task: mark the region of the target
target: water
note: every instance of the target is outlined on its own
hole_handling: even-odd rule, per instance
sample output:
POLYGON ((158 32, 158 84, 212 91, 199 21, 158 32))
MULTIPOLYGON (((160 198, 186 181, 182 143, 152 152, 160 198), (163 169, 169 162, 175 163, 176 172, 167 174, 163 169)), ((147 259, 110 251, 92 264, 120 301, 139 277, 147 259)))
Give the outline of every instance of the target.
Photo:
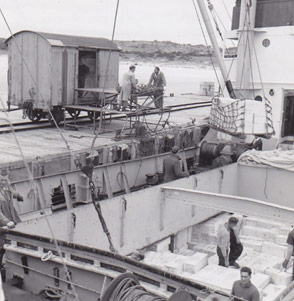
MULTIPOLYGON (((206 69, 200 68, 196 66, 178 65, 167 65, 163 66, 159 65, 162 71, 165 75, 167 82, 166 90, 166 94, 174 93, 176 95, 188 93, 198 94, 199 92, 201 82, 214 82, 217 89, 217 80, 213 69, 206 69)), ((6 53, 0 52, 0 95, 3 101, 6 103, 8 90, 7 79, 8 61, 8 57, 6 53)), ((136 67, 135 75, 138 80, 139 84, 147 84, 149 80, 150 76, 154 69, 155 64, 139 63, 136 67)), ((121 83, 123 74, 128 70, 130 64, 125 62, 121 62, 119 67, 119 81, 121 83)))
MULTIPOLYGON (((167 65, 165 66, 160 66, 161 71, 163 72, 166 78, 167 84, 165 91, 168 96, 171 92, 176 95, 189 93, 198 94, 200 89, 201 82, 214 82, 216 88, 218 87, 217 80, 213 69, 206 69, 200 68, 196 66, 176 65, 167 65)), ((135 75, 138 80, 139 84, 148 84, 151 74, 154 70, 155 65, 143 63, 139 63, 136 67, 135 75)), ((124 62, 120 64, 119 80, 121 83, 122 75, 129 69, 129 64, 124 62)), ((219 77, 219 71, 217 71, 218 75, 219 77)))

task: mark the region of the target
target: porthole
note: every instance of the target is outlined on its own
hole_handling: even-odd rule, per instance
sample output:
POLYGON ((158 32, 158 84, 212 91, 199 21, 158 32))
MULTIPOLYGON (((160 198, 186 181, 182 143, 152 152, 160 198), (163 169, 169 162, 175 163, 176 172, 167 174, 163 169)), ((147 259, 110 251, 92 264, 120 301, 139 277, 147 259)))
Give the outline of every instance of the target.
POLYGON ((262 101, 262 97, 259 95, 258 95, 255 97, 255 101, 262 101))
POLYGON ((269 47, 270 43, 270 40, 269 39, 265 39, 262 41, 262 45, 265 47, 269 47))

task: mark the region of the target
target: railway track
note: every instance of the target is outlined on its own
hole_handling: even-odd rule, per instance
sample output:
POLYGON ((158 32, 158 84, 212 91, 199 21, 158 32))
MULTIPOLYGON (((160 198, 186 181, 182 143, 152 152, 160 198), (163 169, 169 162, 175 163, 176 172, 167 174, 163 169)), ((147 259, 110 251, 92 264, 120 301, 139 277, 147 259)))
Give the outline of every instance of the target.
MULTIPOLYGON (((11 125, 7 124, 0 124, 0 134, 11 132, 13 127, 14 132, 33 130, 40 129, 49 128, 53 127, 48 120, 42 120, 37 123, 33 123, 30 121, 24 122, 20 122, 12 123, 11 125)), ((211 101, 200 101, 196 102, 172 105, 164 107, 163 113, 171 113, 180 111, 184 110, 188 110, 206 107, 211 106, 211 101)), ((128 117, 143 116, 149 115, 160 114, 161 112, 157 109, 151 109, 149 110, 145 110, 138 113, 134 112, 133 114, 129 114, 128 117)), ((105 120, 113 120, 125 118, 125 114, 117 112, 117 114, 105 113, 105 120)), ((86 124, 90 124, 93 122, 86 116, 81 116, 76 119, 75 124, 80 125, 86 124)), ((65 121, 69 122, 73 121, 73 118, 66 118, 65 121)), ((60 125, 61 127, 65 124, 62 121, 60 125)))

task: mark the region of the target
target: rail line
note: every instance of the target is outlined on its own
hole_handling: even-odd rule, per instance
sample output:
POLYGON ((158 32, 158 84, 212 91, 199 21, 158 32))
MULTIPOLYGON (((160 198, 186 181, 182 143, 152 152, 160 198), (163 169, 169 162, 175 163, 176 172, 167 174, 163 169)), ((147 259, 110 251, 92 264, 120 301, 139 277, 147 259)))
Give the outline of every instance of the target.
MULTIPOLYGON (((171 112, 170 113, 181 111, 184 110, 188 110, 207 107, 211 106, 212 101, 201 101, 199 102, 195 102, 187 103, 172 105, 164 107, 163 111, 156 109, 152 109, 141 111, 140 113, 134 112, 128 115, 128 117, 142 116, 158 114, 171 112)), ((34 130, 38 129, 51 128, 52 126, 48 120, 42 120, 37 123, 32 123, 31 121, 25 122, 16 122, 11 124, 15 132, 22 131, 34 130)), ((120 119, 125 118, 125 115, 118 112, 116 115, 109 113, 105 113, 105 117, 104 117, 106 121, 120 119)), ((79 125, 82 124, 90 124, 93 122, 86 116, 81 116, 76 118, 75 124, 79 125)), ((10 124, 0 124, 0 134, 8 133, 12 130, 10 124)), ((65 118, 66 122, 69 122, 73 120, 73 118, 65 118)), ((61 127, 64 123, 63 121, 61 127)))

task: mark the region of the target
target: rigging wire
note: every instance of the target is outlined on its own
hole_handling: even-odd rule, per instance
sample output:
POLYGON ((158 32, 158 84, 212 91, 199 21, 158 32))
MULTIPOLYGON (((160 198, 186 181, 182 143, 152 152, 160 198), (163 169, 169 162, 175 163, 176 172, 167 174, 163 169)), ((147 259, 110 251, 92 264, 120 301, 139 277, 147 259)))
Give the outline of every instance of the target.
POLYGON ((43 96, 41 92, 38 87, 36 80, 35 81, 34 77, 31 72, 27 62, 23 55, 21 50, 15 38, 4 14, 1 8, 0 7, 0 12, 9 31, 13 41, 18 51, 21 56, 27 70, 36 88, 37 92, 41 98, 42 100, 46 105, 48 109, 48 112, 52 119, 58 131, 68 150, 71 152, 71 150, 68 142, 62 133, 59 126, 58 125, 54 116, 50 109, 50 108, 46 101, 45 101, 43 96))
MULTIPOLYGON (((224 41, 223 37, 218 24, 217 19, 218 17, 218 19, 222 25, 222 26, 225 31, 227 30, 218 14, 213 5, 210 1, 211 0, 207 0, 208 4, 209 11, 210 11, 212 18, 213 19, 217 30, 223 42, 224 52, 229 52, 229 50, 226 45, 224 41)), ((234 48, 236 46, 233 40, 231 38, 230 41, 234 48)), ((227 81, 229 78, 229 73, 228 71, 227 77, 225 81, 227 81)), ((225 86, 225 84, 223 89, 224 91, 225 86)))
MULTIPOLYGON (((219 27, 218 23, 216 19, 216 16, 214 7, 210 1, 211 0, 207 0, 208 4, 209 12, 210 10, 211 14, 213 21, 214 21, 217 32, 218 32, 221 39, 223 42, 223 37, 219 27)), ((221 23, 223 26, 224 28, 224 25, 222 23, 221 21, 221 23)))
POLYGON ((227 14, 231 22, 232 22, 232 20, 231 16, 228 11, 226 4, 225 6, 224 0, 221 0, 227 14))
MULTIPOLYGON (((111 55, 111 50, 110 48, 108 55, 107 63, 106 68, 105 79, 103 85, 103 90, 102 94, 103 96, 101 109, 100 114, 99 126, 98 131, 95 135, 95 136, 92 142, 91 149, 91 153, 93 153, 94 148, 96 140, 101 131, 103 118, 104 108, 106 100, 105 97, 105 93, 104 93, 106 86, 107 78, 109 70, 110 59, 111 55)), ((116 8, 113 26, 112 33, 111 41, 113 42, 115 33, 117 19, 118 13, 119 4, 120 0, 117 0, 116 8)))
MULTIPOLYGON (((35 182, 32 174, 28 164, 25 157, 21 146, 16 134, 8 113, 5 109, 4 103, 1 96, 0 95, 0 100, 6 116, 8 121, 14 138, 21 155, 23 161, 29 177, 29 179, 35 191, 39 194, 39 191, 35 182)), ((43 215, 45 219, 54 243, 55 247, 64 269, 66 275, 70 275, 69 271, 66 264, 57 240, 54 234, 54 232, 48 219, 48 217, 46 213, 43 215)), ((68 280, 70 283, 72 290, 77 301, 79 301, 79 297, 78 297, 74 283, 71 280, 69 276, 68 280)), ((41 203, 43 208, 45 208, 45 204, 41 203)), ((41 202, 42 202, 42 198, 40 198, 41 202)))
MULTIPOLYGON (((37 91, 41 98, 45 103, 44 99, 33 76, 27 63, 22 53, 18 44, 15 39, 11 29, 0 7, 0 11, 10 33, 19 53, 20 54, 30 76, 35 86, 37 91)), ((47 103, 48 111, 51 116, 53 121, 54 121, 55 125, 59 132, 62 138, 65 143, 68 150, 74 160, 79 162, 79 160, 77 157, 72 151, 70 147, 68 142, 62 133, 48 105, 47 103)), ((107 228, 106 224, 102 215, 101 209, 98 211, 96 207, 95 203, 93 203, 97 212, 104 231, 107 235, 108 236, 110 236, 110 234, 107 228)), ((110 242, 110 250, 114 250, 114 248, 112 248, 112 244, 110 242)), ((93 180, 89 178, 89 182, 93 180)), ((109 239, 111 242, 111 236, 110 239, 109 239)))
MULTIPOLYGON (((199 14, 197 10, 196 3, 195 5, 195 0, 192 0, 192 1, 197 18, 200 26, 203 37, 205 41, 206 46, 209 51, 209 55, 213 68, 215 74, 220 88, 221 86, 220 80, 216 71, 215 65, 212 58, 212 55, 208 47, 208 43, 205 35, 203 27, 201 23, 199 14)), ((223 94, 223 90, 221 90, 222 96, 223 94)))
POLYGON ((257 55, 256 48, 253 42, 252 42, 254 54, 255 54, 257 68, 258 72, 261 85, 263 93, 264 98, 265 96, 265 91, 263 82, 260 68, 259 61, 257 55))
MULTIPOLYGON (((18 51, 21 56, 23 61, 32 80, 36 88, 37 92, 40 96, 42 100, 46 103, 38 86, 34 78, 18 44, 16 41, 11 29, 1 8, 0 7, 0 12, 10 33, 18 51)), ((79 161, 73 153, 70 147, 68 142, 62 133, 56 121, 54 116, 50 110, 48 103, 47 105, 49 114, 50 114, 53 121, 54 121, 55 125, 58 130, 60 135, 65 143, 66 146, 72 157, 79 161)), ((25 165, 28 172, 29 178, 35 191, 39 192, 33 178, 33 176, 30 171, 24 155, 21 148, 21 145, 17 142, 23 160, 25 165)), ((102 215, 101 208, 97 209, 98 206, 93 202, 94 206, 97 212, 104 231, 107 235, 108 239, 111 241, 110 233, 107 228, 106 224, 102 215)), ((50 230, 52 237, 54 237, 54 234, 48 219, 46 216, 46 221, 50 230)), ((62 259, 61 249, 57 249, 59 255, 62 259)), ((2 105, 9 119, 8 114, 5 109, 3 102, 1 98, 2 105)), ((11 122, 9 122, 11 129, 15 133, 11 122)), ((56 244, 56 249, 58 246, 56 238, 53 243, 56 244)), ((110 243, 110 249, 111 251, 115 250, 110 243)), ((42 207, 45 208, 45 204, 44 203, 42 207)), ((16 140, 16 134, 15 137, 16 140)), ((104 87, 105 89, 105 84, 104 87)))

